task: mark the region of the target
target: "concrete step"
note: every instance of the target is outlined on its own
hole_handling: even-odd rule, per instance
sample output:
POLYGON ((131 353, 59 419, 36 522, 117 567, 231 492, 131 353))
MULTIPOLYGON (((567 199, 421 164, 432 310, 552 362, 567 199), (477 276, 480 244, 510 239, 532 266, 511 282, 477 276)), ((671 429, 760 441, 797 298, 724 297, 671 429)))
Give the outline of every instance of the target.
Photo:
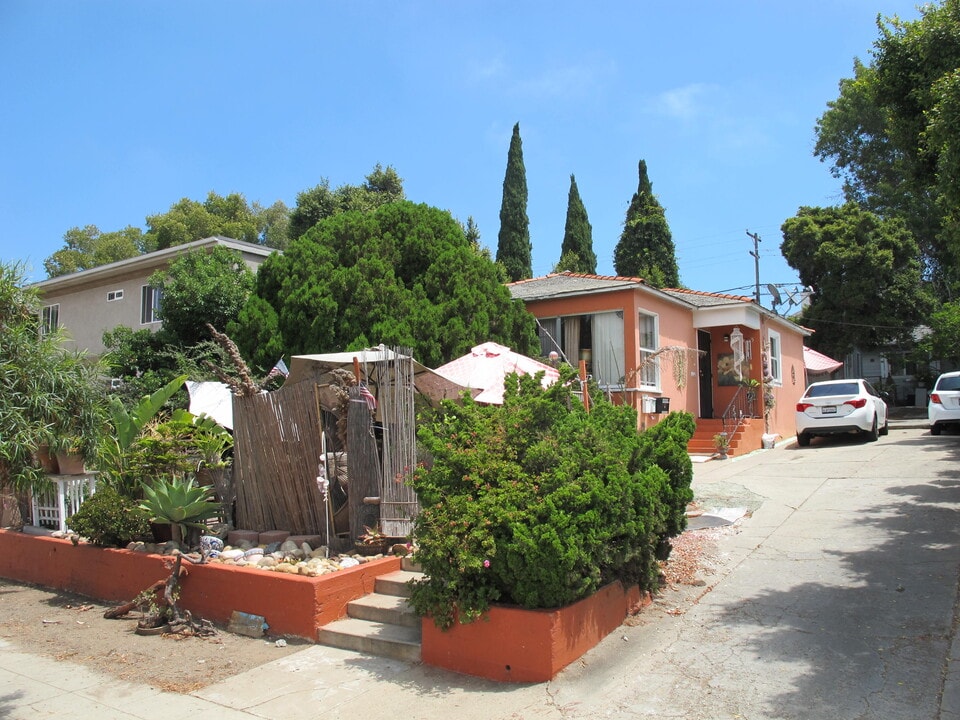
POLYGON ((411 608, 406 598, 394 595, 386 595, 375 593, 350 602, 347 606, 347 612, 350 617, 358 619, 387 624, 391 624, 414 628, 421 628, 421 619, 411 608))
POLYGON ((418 580, 424 577, 423 573, 404 570, 400 570, 381 575, 376 578, 375 585, 375 592, 384 595, 392 595, 407 598, 411 596, 411 590, 407 583, 411 580, 418 580))
POLYGON ((345 618, 319 628, 317 639, 319 643, 334 647, 411 662, 421 662, 421 634, 420 629, 385 623, 374 622, 353 618, 345 618))

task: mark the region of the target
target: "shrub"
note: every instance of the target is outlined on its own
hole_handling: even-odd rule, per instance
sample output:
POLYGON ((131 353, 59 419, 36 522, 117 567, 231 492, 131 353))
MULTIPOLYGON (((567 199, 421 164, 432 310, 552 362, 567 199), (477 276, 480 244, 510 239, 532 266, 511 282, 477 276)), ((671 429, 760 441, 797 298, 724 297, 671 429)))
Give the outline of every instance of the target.
POLYGON ((444 402, 435 420, 421 424, 418 434, 425 459, 411 479, 423 506, 415 524, 418 558, 427 578, 414 585, 411 603, 418 613, 431 616, 438 627, 449 627, 457 617, 465 622, 478 618, 495 600, 531 608, 557 607, 579 600, 615 579, 654 590, 658 577, 657 553, 669 536, 682 530, 693 470, 685 449, 695 423, 689 414, 679 413, 646 442, 636 430, 636 410, 607 402, 598 391, 592 394, 589 414, 574 393, 574 370, 562 370, 560 381, 543 390, 537 377, 509 375, 503 406, 480 406, 466 396, 461 403, 444 402))
POLYGON ((69 518, 68 525, 73 531, 86 538, 92 543, 98 545, 123 547, 136 538, 149 533, 149 523, 147 518, 134 501, 122 495, 109 486, 103 486, 93 495, 84 501, 76 513, 69 518))

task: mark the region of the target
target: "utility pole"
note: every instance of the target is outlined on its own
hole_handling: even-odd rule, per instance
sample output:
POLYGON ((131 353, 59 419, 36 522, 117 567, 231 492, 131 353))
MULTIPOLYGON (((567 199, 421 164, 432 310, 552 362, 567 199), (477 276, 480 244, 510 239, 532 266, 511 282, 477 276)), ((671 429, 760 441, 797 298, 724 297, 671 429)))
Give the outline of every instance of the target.
POLYGON ((759 262, 759 244, 761 240, 760 236, 756 233, 752 233, 748 230, 746 230, 746 234, 754 240, 754 250, 748 253, 753 256, 755 261, 755 301, 759 306, 761 302, 760 297, 760 285, 759 262))

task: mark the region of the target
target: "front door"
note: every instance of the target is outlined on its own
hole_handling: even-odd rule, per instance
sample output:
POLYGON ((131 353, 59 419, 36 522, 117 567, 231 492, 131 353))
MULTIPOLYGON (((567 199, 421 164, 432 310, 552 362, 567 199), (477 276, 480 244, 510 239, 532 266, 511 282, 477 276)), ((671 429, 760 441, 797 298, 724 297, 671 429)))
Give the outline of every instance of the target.
POLYGON ((699 378, 700 418, 713 418, 713 386, 711 352, 711 336, 709 332, 698 329, 698 349, 701 353, 699 359, 699 378))

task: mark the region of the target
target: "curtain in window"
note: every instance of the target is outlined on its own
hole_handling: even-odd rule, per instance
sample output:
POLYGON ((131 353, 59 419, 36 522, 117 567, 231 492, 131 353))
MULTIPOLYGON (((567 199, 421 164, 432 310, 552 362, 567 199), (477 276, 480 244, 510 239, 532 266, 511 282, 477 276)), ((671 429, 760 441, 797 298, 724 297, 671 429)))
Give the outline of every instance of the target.
POLYGON ((540 328, 539 337, 540 335, 541 357, 548 357, 550 352, 555 351, 560 352, 560 318, 543 318, 539 320, 540 328))
POLYGON ((569 363, 575 367, 578 367, 579 361, 580 339, 581 331, 580 333, 581 320, 579 316, 563 318, 563 339, 564 353, 569 363))
POLYGON ((593 315, 592 322, 593 346, 592 350, 593 368, 593 376, 601 386, 618 386, 623 384, 623 378, 625 371, 624 346, 624 329, 622 313, 612 312, 593 315))

